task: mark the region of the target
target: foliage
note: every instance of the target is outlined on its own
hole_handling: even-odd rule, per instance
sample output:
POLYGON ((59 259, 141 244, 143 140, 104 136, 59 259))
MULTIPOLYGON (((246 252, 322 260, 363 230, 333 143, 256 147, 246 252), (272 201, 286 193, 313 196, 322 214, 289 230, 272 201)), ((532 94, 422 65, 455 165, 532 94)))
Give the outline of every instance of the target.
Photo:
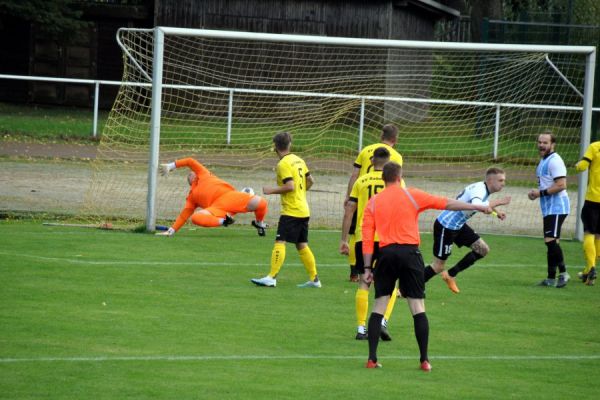
POLYGON ((548 22, 563 23, 583 25, 600 25, 600 3, 596 0, 504 0, 504 20, 519 21, 527 20, 539 22, 548 22))
POLYGON ((73 34, 87 27, 90 23, 79 19, 82 15, 82 10, 78 8, 80 1, 72 0, 0 0, 0 15, 24 20, 35 24, 38 29, 43 33, 54 39, 62 39, 66 40, 73 36, 73 34))

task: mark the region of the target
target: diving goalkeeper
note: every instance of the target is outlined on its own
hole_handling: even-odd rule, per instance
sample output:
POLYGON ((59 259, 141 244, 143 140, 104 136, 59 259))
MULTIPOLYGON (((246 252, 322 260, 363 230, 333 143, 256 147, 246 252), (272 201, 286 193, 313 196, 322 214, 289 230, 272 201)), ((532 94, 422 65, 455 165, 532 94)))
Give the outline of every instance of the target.
POLYGON ((181 228, 190 217, 194 224, 205 227, 227 226, 234 223, 233 216, 238 213, 254 212, 255 220, 251 223, 257 230, 259 236, 265 236, 267 224, 263 221, 267 213, 267 201, 261 197, 238 191, 230 184, 214 175, 203 165, 193 158, 183 158, 170 163, 160 164, 159 168, 161 175, 166 176, 175 168, 187 167, 191 170, 187 178, 190 188, 184 208, 170 228, 164 232, 156 233, 160 235, 171 236, 181 228), (196 212, 197 207, 202 209, 196 212))

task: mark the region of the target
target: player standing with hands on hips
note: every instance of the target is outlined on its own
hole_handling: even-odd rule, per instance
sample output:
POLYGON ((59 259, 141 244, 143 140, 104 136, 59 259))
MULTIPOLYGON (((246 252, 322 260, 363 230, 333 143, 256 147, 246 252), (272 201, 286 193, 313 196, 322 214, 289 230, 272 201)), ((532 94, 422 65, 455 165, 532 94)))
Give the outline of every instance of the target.
POLYGON ((428 359, 429 322, 425 312, 425 301, 424 263, 419 249, 420 237, 418 226, 419 213, 429 209, 466 210, 482 211, 489 214, 493 211, 489 205, 467 203, 457 200, 432 195, 418 189, 401 187, 402 169, 400 165, 394 162, 387 162, 383 168, 382 176, 386 187, 369 200, 364 212, 362 230, 364 267, 365 271, 363 278, 366 282, 374 282, 375 292, 375 304, 368 323, 369 356, 366 367, 371 368, 382 367, 377 361, 377 349, 380 336, 381 321, 391 296, 395 294, 395 285, 398 280, 401 292, 406 299, 413 318, 414 330, 420 353, 420 368, 428 373, 431 369, 428 359), (379 254, 376 268, 372 270, 375 231, 379 237, 379 254))
POLYGON ((540 282, 539 286, 562 288, 566 286, 570 278, 566 270, 563 253, 559 243, 562 225, 570 210, 570 203, 567 191, 567 172, 565 164, 559 154, 555 152, 556 139, 553 133, 546 131, 538 136, 537 143, 539 154, 542 157, 536 169, 536 174, 538 178, 538 189, 529 190, 528 197, 531 201, 540 198, 540 206, 543 218, 544 241, 547 248, 547 278, 540 282), (556 271, 557 267, 559 271, 558 281, 556 281, 556 271))

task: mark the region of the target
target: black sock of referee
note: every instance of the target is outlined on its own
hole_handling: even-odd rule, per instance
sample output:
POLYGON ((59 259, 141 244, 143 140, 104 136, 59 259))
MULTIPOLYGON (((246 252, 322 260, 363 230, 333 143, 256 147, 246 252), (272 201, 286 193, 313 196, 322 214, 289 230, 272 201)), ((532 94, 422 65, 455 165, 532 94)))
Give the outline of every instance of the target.
POLYGON ((428 359, 428 344, 429 328, 428 319, 425 312, 413 315, 414 325, 414 330, 416 339, 419 347, 420 355, 420 363, 428 359))
POLYGON ((368 324, 368 332, 369 354, 369 359, 375 362, 377 361, 377 349, 381 331, 381 323, 384 315, 372 312, 369 319, 368 324))
POLYGON ((427 265, 424 270, 424 281, 426 282, 436 275, 436 273, 433 269, 431 265, 427 265))
POLYGON ((471 251, 464 256, 457 264, 448 271, 448 273, 451 277, 455 277, 458 273, 468 268, 474 264, 479 259, 484 257, 475 251, 471 251))

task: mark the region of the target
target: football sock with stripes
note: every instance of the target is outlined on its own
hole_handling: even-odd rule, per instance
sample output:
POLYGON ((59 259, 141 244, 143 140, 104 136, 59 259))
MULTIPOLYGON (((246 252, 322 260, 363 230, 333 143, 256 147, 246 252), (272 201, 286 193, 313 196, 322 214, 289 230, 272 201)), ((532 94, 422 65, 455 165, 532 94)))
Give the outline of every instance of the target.
POLYGON ((269 275, 273 278, 275 278, 279 272, 282 266, 285 259, 286 253, 286 243, 278 243, 276 242, 273 248, 271 258, 271 267, 269 275))
POLYGON ((369 298, 369 290, 362 289, 358 288, 356 292, 355 299, 355 306, 357 326, 366 326, 366 322, 368 310, 369 298))
POLYGON ((298 251, 299 256, 302 262, 311 281, 314 281, 317 276, 317 271, 315 258, 310 248, 307 246, 302 249, 298 251))
POLYGON ((458 273, 472 266, 475 262, 483 257, 482 255, 474 251, 471 251, 464 256, 457 264, 448 271, 448 273, 451 277, 455 277, 458 273))
POLYGON ((369 319, 368 326, 368 333, 369 355, 369 359, 373 361, 377 361, 377 349, 379 341, 381 330, 381 324, 383 317, 383 315, 373 312, 372 312, 369 319))
POLYGON ((414 329, 415 335, 418 345, 420 353, 420 361, 422 362, 428 359, 428 344, 429 328, 428 319, 425 312, 413 315, 414 329))

